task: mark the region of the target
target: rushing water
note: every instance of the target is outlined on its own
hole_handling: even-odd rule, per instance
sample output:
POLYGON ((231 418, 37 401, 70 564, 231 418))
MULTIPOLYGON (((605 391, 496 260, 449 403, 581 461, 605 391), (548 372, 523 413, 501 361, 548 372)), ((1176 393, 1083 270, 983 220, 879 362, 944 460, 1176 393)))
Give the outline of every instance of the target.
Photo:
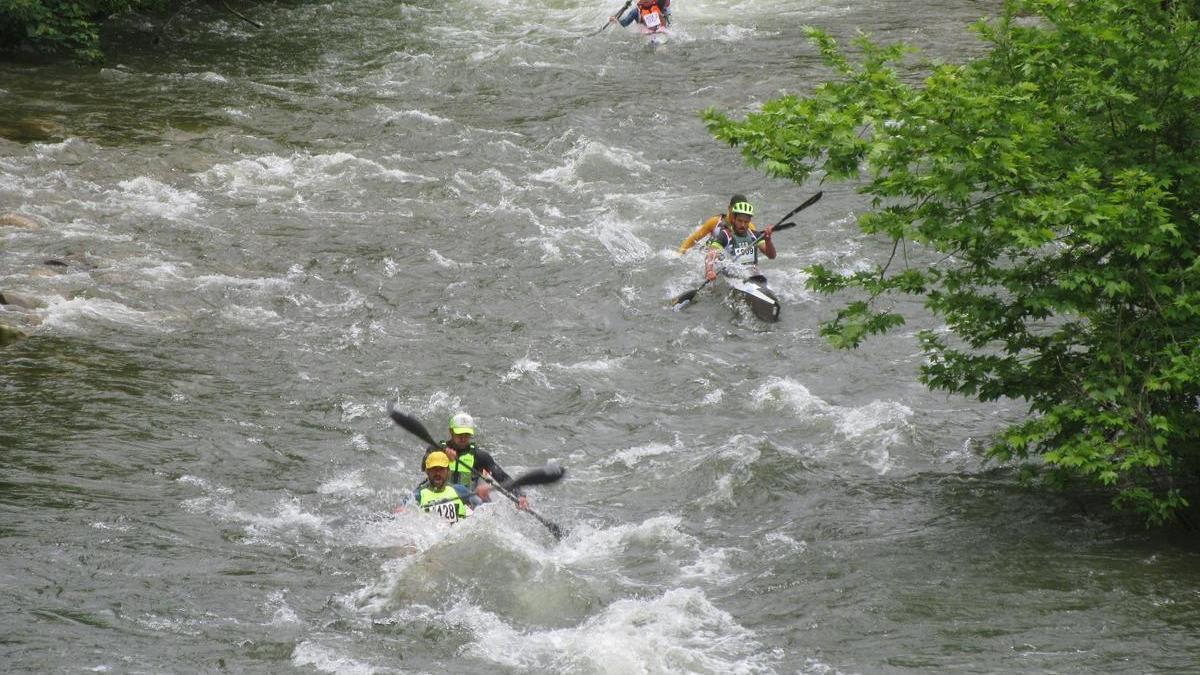
POLYGON ((657 50, 620 28, 591 35, 616 8, 572 1, 346 2, 241 7, 262 29, 196 4, 165 26, 128 21, 113 39, 162 40, 157 50, 112 50, 108 67, 0 65, 0 117, 17 140, 0 140, 0 212, 21 212, 42 228, 1 227, 0 289, 46 303, 0 313, 32 336, 0 351, 3 580, 0 662, 7 672, 568 672, 572 673, 1185 672, 1200 664, 1200 559, 1194 546, 1097 517, 1094 506, 1020 487, 1011 471, 986 466, 978 454, 998 425, 1023 413, 1018 403, 986 406, 925 391, 914 379, 920 358, 911 335, 929 320, 909 306, 910 326, 852 353, 831 350, 816 333, 841 301, 806 292, 802 267, 820 261, 855 270, 886 252, 853 227, 864 201, 845 186, 799 186, 762 177, 705 132, 697 113, 710 105, 737 115, 784 91, 803 91, 825 76, 801 27, 819 25, 846 41, 858 30, 921 45, 932 58, 960 60, 978 47, 963 28, 1000 4, 962 0, 862 2, 675 0, 676 35, 657 50), (566 481, 532 491, 535 511, 570 530, 562 543, 504 499, 452 530, 394 508, 419 479, 420 444, 386 418, 388 401, 419 416, 441 437, 451 412, 467 409, 480 421, 480 440, 514 474, 556 459, 569 469, 566 481), (786 307, 778 325, 737 316, 712 295, 675 314, 664 303, 701 280, 699 257, 673 252, 690 228, 744 190, 768 223, 820 188, 826 197, 775 240, 781 255, 764 267, 786 307))

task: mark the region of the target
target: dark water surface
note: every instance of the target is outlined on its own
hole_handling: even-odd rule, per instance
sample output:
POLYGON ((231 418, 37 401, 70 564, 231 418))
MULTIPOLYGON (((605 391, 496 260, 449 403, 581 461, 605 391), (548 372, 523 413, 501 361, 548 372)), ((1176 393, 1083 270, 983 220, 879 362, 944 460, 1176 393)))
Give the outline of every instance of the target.
MULTIPOLYGON (((28 214, 41 229, 1 228, 0 290, 43 299, 45 307, 0 314, 33 336, 0 352, 1 663, 13 672, 568 672, 572 673, 1193 672, 1200 661, 1200 555, 1176 541, 1087 515, 1073 499, 1021 489, 1010 472, 980 462, 989 433, 1023 412, 1017 403, 987 406, 928 392, 914 381, 920 358, 912 334, 930 321, 912 306, 910 326, 854 352, 834 352, 816 333, 841 301, 809 294, 801 268, 818 260, 856 270, 884 252, 853 228, 865 202, 844 186, 801 186, 762 177, 705 132, 697 113, 710 105, 739 115, 783 91, 802 92, 825 76, 801 27, 815 24, 846 40, 859 30, 920 44, 932 58, 960 60, 979 48, 963 27, 998 10, 999 2, 676 2, 677 35, 657 50, 618 28, 587 38, 618 5, 515 2, 352 2, 241 6, 263 29, 197 6, 168 23, 160 51, 114 51, 105 69, 0 65, 0 110, 35 140, 0 140, 0 211, 28 214), (441 437, 449 414, 465 408, 479 420, 479 439, 513 473, 556 459, 570 470, 562 484, 532 491, 536 510, 571 530, 562 543, 505 500, 450 532, 393 509, 419 479, 420 445, 386 418, 388 401, 419 416, 441 437), (781 255, 764 267, 785 309, 772 327, 737 315, 710 294, 682 313, 665 311, 666 299, 700 282, 700 257, 676 255, 677 242, 738 190, 749 194, 768 223, 822 188, 826 197, 776 240, 781 255), (46 275, 48 257, 68 262, 64 272, 46 275)), ((130 22, 126 37, 162 28, 130 22)))

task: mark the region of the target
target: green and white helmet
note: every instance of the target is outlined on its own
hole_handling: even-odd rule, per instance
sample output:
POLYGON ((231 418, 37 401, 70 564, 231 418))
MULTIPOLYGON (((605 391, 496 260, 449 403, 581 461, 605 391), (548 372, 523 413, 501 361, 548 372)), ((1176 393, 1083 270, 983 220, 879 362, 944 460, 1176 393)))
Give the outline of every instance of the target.
POLYGON ((449 426, 452 434, 467 434, 474 435, 475 431, 475 424, 472 417, 468 414, 464 412, 458 412, 450 418, 449 426))
POLYGON ((730 212, 736 214, 753 215, 754 213, 754 209, 751 203, 747 201, 739 201, 730 206, 730 212))

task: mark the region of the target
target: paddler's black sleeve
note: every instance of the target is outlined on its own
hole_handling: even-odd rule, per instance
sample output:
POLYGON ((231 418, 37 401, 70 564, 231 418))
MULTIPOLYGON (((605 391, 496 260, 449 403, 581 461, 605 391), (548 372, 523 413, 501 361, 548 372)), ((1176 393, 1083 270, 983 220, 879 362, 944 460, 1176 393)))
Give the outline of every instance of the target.
MULTIPOLYGON (((497 464, 492 456, 488 452, 476 448, 475 453, 475 467, 481 471, 487 471, 496 482, 502 484, 510 479, 510 476, 497 464)), ((522 492, 519 489, 511 491, 516 495, 520 496, 522 492)))

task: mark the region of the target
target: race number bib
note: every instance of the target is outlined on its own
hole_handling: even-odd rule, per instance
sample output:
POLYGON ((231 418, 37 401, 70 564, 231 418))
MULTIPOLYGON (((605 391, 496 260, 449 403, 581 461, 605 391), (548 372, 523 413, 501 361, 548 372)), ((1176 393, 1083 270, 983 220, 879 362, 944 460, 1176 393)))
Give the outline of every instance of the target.
POLYGON ((451 502, 444 502, 433 506, 431 510, 434 513, 445 518, 453 523, 458 521, 458 513, 455 503, 451 502))
POLYGON ((646 27, 656 31, 661 25, 661 18, 659 12, 650 12, 643 16, 643 22, 646 27))
POLYGON ((751 242, 747 243, 742 243, 735 245, 733 252, 733 257, 735 260, 744 256, 753 255, 755 244, 756 243, 751 242))

